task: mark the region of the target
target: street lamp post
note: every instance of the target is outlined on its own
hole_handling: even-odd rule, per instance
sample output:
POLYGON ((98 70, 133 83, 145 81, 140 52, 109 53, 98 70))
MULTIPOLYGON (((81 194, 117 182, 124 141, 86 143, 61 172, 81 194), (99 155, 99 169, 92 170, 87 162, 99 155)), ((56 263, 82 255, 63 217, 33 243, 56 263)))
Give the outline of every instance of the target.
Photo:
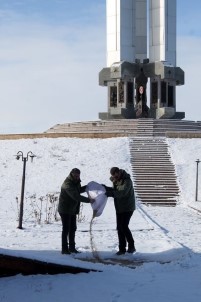
POLYGON ((198 166, 200 162, 200 161, 198 158, 196 161, 197 164, 196 169, 196 188, 195 201, 198 201, 198 166))
POLYGON ((25 158, 22 151, 18 151, 17 156, 16 154, 16 158, 18 161, 21 157, 22 158, 23 164, 23 173, 22 178, 21 195, 20 204, 19 219, 19 223, 18 228, 21 229, 22 229, 23 213, 24 201, 24 197, 25 181, 26 163, 27 162, 29 157, 31 158, 31 161, 33 161, 33 158, 36 156, 30 151, 28 152, 25 158))

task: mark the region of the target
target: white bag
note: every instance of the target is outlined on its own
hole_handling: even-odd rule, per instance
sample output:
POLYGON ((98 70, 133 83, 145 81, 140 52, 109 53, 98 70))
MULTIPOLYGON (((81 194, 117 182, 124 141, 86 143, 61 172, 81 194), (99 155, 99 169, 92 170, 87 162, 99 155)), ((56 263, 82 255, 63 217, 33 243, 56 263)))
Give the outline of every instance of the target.
POLYGON ((92 181, 87 184, 86 191, 90 199, 96 200, 91 204, 93 211, 93 217, 97 217, 101 215, 103 211, 107 201, 107 197, 105 194, 106 191, 104 187, 100 184, 96 182, 92 181))

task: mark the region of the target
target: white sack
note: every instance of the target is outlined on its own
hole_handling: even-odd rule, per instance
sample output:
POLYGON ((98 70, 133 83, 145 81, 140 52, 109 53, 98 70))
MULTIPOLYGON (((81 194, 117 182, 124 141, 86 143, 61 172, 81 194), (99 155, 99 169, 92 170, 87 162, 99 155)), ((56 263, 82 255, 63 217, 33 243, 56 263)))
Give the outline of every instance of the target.
POLYGON ((93 217, 97 217, 101 215, 103 211, 107 201, 107 197, 105 194, 106 190, 105 189, 102 185, 96 182, 92 181, 87 184, 86 191, 90 199, 96 200, 91 204, 93 211, 93 217))

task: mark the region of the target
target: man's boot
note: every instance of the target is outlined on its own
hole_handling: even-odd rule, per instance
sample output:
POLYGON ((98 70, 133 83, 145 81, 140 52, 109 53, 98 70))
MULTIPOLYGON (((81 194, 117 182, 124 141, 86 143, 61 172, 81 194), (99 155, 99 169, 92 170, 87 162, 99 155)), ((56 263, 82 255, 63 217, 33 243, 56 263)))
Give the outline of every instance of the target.
POLYGON ((127 251, 128 253, 132 253, 136 252, 136 249, 134 244, 133 244, 129 246, 128 247, 127 251))
POLYGON ((74 253, 76 254, 80 253, 75 247, 75 232, 71 232, 69 235, 69 249, 70 253, 74 253))
POLYGON ((61 253, 64 254, 71 254, 71 252, 67 249, 62 249, 61 253))
POLYGON ((67 235, 65 231, 62 231, 61 242, 62 249, 61 252, 63 254, 70 254, 69 250, 68 245, 67 235))

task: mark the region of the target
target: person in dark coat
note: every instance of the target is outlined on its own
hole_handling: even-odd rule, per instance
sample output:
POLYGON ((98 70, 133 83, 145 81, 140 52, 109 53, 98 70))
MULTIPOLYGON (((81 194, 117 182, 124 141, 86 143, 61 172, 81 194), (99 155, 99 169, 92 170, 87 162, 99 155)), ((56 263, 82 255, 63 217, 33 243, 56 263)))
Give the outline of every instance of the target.
POLYGON ((111 176, 110 179, 113 183, 113 187, 109 187, 105 186, 106 190, 106 196, 114 198, 114 202, 116 213, 116 217, 117 229, 119 244, 119 251, 115 254, 120 255, 125 254, 126 252, 130 253, 134 253, 136 251, 133 237, 131 232, 129 228, 129 223, 135 209, 135 197, 133 185, 132 181, 129 174, 124 170, 117 167, 113 167, 110 171, 111 176), (128 243, 128 247, 126 251, 126 249, 128 243))
POLYGON ((90 199, 84 196, 79 195, 85 192, 86 186, 81 187, 80 173, 80 169, 74 168, 67 177, 62 184, 59 199, 58 211, 61 217, 62 225, 62 254, 79 253, 79 252, 75 247, 75 234, 77 227, 76 219, 76 215, 79 214, 80 206, 80 202, 84 202, 89 203, 90 199))

